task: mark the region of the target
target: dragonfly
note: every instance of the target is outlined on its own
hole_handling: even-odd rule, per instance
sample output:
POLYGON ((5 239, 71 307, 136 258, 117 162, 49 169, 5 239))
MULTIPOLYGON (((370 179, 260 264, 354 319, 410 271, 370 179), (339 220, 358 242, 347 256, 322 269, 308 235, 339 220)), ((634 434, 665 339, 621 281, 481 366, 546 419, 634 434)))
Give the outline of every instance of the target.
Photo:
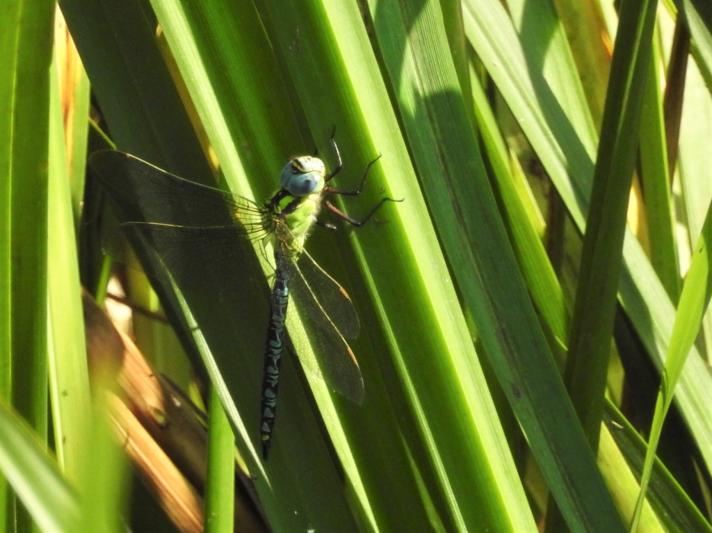
POLYGON ((263 251, 268 242, 273 249, 274 275, 270 297, 270 310, 266 336, 260 410, 260 437, 263 459, 267 459, 272 443, 276 417, 281 362, 285 351, 286 316, 289 300, 292 295, 318 333, 316 341, 323 356, 317 373, 335 390, 356 403, 361 403, 364 395, 364 383, 357 360, 347 340, 357 338, 360 328, 358 315, 346 290, 315 261, 305 248, 305 243, 316 226, 335 231, 336 226, 322 217, 324 210, 353 227, 363 227, 386 202, 399 201, 388 197, 381 198, 361 219, 353 218, 337 207, 330 199, 335 196, 355 197, 360 194, 372 167, 379 160, 380 155, 368 163, 356 188, 351 190, 332 187, 330 183, 343 168, 343 160, 333 134, 330 143, 337 163, 330 172, 317 154, 292 157, 280 171, 280 189, 261 205, 247 198, 176 176, 130 154, 113 150, 95 152, 90 159, 90 166, 99 177, 104 187, 118 195, 125 184, 118 181, 117 176, 127 178, 149 194, 138 194, 132 199, 137 203, 151 202, 145 215, 159 220, 127 220, 120 225, 127 229, 134 229, 147 236, 161 257, 167 257, 174 250, 195 243, 201 246, 229 246, 237 239, 259 242, 263 251), (209 216, 198 225, 176 224, 171 218, 185 219, 185 212, 218 213, 227 211, 227 218, 209 216), (171 190, 178 192, 190 204, 177 210, 168 198, 152 202, 171 190))

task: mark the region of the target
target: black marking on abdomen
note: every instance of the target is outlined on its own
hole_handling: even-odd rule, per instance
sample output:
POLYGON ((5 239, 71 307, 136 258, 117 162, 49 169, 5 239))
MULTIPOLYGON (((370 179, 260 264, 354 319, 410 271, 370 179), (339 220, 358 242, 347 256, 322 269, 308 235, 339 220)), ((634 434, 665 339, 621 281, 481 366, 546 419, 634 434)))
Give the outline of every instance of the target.
POLYGON ((268 327, 263 376, 260 429, 262 445, 262 455, 266 460, 270 448, 276 413, 277 399, 281 359, 283 352, 283 344, 285 323, 288 301, 288 290, 289 277, 288 272, 280 265, 281 261, 277 258, 277 268, 271 296, 271 315, 268 327))

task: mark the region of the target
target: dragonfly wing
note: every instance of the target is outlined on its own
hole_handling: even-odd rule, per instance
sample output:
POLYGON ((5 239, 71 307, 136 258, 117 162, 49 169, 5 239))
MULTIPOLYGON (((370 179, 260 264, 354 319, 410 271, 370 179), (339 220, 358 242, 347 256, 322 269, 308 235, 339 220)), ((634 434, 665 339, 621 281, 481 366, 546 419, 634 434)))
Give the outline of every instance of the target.
MULTIPOLYGON (((90 159, 92 174, 107 193, 123 229, 127 232, 138 253, 147 272, 154 280, 166 304, 172 292, 166 280, 166 270, 182 291, 187 301, 205 302, 207 293, 211 301, 203 307, 213 314, 217 311, 229 315, 226 320, 212 318, 203 322, 196 317, 203 328, 210 330, 220 341, 236 331, 252 333, 244 324, 267 324, 269 316, 269 297, 262 270, 250 240, 264 238, 270 231, 263 225, 265 210, 248 199, 180 178, 131 155, 116 151, 101 151, 93 154, 90 159), (217 334, 212 330, 225 322, 235 325, 217 334)), ((240 346, 237 342, 229 355, 234 358, 234 350, 240 346)))
POLYGON ((264 232, 265 210, 248 199, 222 190, 178 177, 134 156, 120 151, 105 150, 96 152, 90 157, 89 166, 120 210, 120 218, 125 221, 147 221, 163 224, 194 226, 215 226, 234 225, 237 218, 245 234, 257 234, 264 232))
POLYGON ((352 339, 357 338, 360 330, 360 323, 358 315, 350 297, 345 289, 313 259, 307 251, 303 250, 298 260, 298 266, 301 276, 317 298, 321 308, 330 319, 331 323, 321 322, 325 328, 332 328, 332 322, 345 338, 352 339))
POLYGON ((321 293, 317 296, 315 288, 311 286, 301 270, 295 263, 291 263, 290 291, 299 307, 302 320, 313 334, 309 340, 318 347, 319 369, 310 368, 307 363, 307 368, 314 371, 339 393, 358 404, 362 403, 364 391, 364 384, 361 372, 355 356, 348 343, 322 304, 321 293))
MULTIPOLYGON (((156 255, 181 287, 196 285, 196 277, 203 277, 215 280, 221 288, 216 295, 216 308, 220 310, 222 303, 228 301, 235 302, 246 301, 246 307, 254 309, 252 302, 268 302, 269 298, 263 272, 255 256, 253 246, 245 239, 241 229, 237 226, 213 227, 191 227, 139 222, 129 222, 121 225, 126 230, 134 233, 148 244, 148 248, 156 255)), ((263 305, 260 317, 252 316, 251 320, 261 324, 266 324, 268 319, 268 305, 263 305)))

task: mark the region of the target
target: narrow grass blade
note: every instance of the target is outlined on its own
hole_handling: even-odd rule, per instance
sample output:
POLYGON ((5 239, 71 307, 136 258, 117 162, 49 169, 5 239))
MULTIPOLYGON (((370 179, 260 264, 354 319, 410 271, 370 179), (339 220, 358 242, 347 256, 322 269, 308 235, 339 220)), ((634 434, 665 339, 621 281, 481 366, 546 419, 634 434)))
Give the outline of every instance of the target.
POLYGON ((686 276, 674 325, 660 389, 657 399, 641 481, 641 493, 632 522, 631 531, 636 531, 640 515, 640 510, 650 478, 652 468, 664 420, 671 403, 678 380, 687 357, 698 333, 712 293, 712 275, 710 265, 710 250, 712 246, 712 209, 708 209, 706 220, 695 250, 690 268, 686 276))
MULTIPOLYGON (((523 275, 538 311, 543 317, 542 321, 550 330, 561 346, 565 346, 568 338, 569 307, 541 239, 537 233, 535 223, 542 217, 537 208, 530 199, 531 191, 523 185, 518 187, 511 170, 509 153, 501 137, 501 132, 482 87, 473 75, 471 85, 479 135, 482 137, 485 148, 485 154, 494 174, 495 189, 500 198, 499 204, 504 213, 514 249, 523 275)), ((557 358, 557 363, 563 364, 563 354, 557 358)))
MULTIPOLYGON (((7 61, 3 61, 4 79, 12 84, 2 89, 3 105, 2 116, 10 119, 4 129, 1 181, 7 184, 6 222, 10 237, 10 269, 5 271, 9 284, 9 311, 2 320, 8 320, 10 328, 9 344, 5 363, 3 384, 14 408, 27 419, 42 441, 46 438, 48 429, 47 370, 47 209, 49 91, 54 7, 50 2, 24 1, 2 5, 3 28, 10 41, 3 40, 7 61), (6 381, 10 376, 12 384, 6 381)), ((18 506, 17 517, 7 516, 0 529, 30 531, 33 527, 30 516, 18 506)), ((11 509, 12 499, 1 503, 6 510, 11 509)))
POLYGON ((85 164, 87 152, 89 124, 90 88, 88 79, 61 12, 57 9, 55 41, 55 50, 56 64, 60 79, 64 81, 62 95, 62 108, 65 113, 65 135, 67 142, 65 146, 68 175, 70 183, 72 206, 75 224, 79 224, 84 193, 85 183, 85 164))
POLYGON ((593 450, 597 449, 617 292, 630 187, 637 154, 639 129, 645 85, 649 79, 656 0, 641 4, 623 1, 613 59, 589 210, 588 214, 568 352, 566 383, 593 450))
POLYGON ((679 295, 680 285, 680 276, 678 266, 678 256, 674 233, 674 224, 670 186, 671 180, 669 175, 668 148, 666 141, 666 127, 660 83, 662 74, 660 57, 661 53, 660 47, 656 46, 656 54, 652 55, 649 71, 650 78, 645 87, 640 132, 640 167, 650 250, 651 263, 672 301, 676 302, 679 295))
MULTIPOLYGON (((712 526, 671 473, 660 460, 656 458, 652 471, 649 489, 644 506, 643 517, 648 507, 652 507, 659 519, 669 530, 678 531, 698 531, 708 533, 712 530, 712 526)), ((645 441, 614 405, 608 402, 606 408, 604 419, 612 437, 624 453, 628 467, 632 469, 638 479, 640 479, 648 446, 645 441)), ((642 518, 641 525, 643 531, 647 531, 642 518)), ((640 493, 638 489, 636 500, 640 493)))
MULTIPOLYGON (((13 293, 12 276, 13 266, 12 211, 13 155, 14 145, 12 141, 14 133, 15 102, 17 98, 15 81, 17 74, 20 41, 17 36, 21 27, 17 23, 21 3, 17 2, 3 4, 0 10, 0 26, 4 28, 13 28, 14 31, 0 31, 0 55, 5 58, 0 64, 0 398, 6 402, 10 399, 12 391, 12 345, 13 341, 12 312, 13 293)), ((0 527, 4 527, 8 522, 8 513, 11 509, 11 499, 6 479, 0 479, 0 527)))
MULTIPOLYGON (((707 139, 712 135, 712 101, 710 89, 706 86, 696 62, 690 60, 685 73, 685 82, 684 93, 678 97, 683 100, 677 165, 682 203, 680 216, 685 220, 687 228, 687 238, 683 249, 692 251, 702 231, 709 204, 712 199, 712 180, 708 180, 708 171, 712 164, 712 154, 708 149, 707 139)), ((712 359, 712 315, 708 312, 703 322, 703 341, 700 345, 703 355, 709 363, 712 359)), ((687 260, 682 263, 683 270, 689 266, 687 260)), ((689 259, 689 255, 680 254, 689 259)))
MULTIPOLYGON (((13 229, 12 220, 12 200, 15 146, 13 142, 15 123, 16 102, 18 97, 16 82, 21 41, 19 37, 21 26, 17 23, 21 12, 21 2, 5 3, 0 10, 0 24, 4 28, 12 28, 12 31, 0 31, 0 54, 6 59, 0 63, 0 200, 0 270, 0 397, 7 401, 11 396, 12 344, 12 262, 13 229)), ((0 524, 4 524, 5 498, 4 481, 0 480, 0 524)))
POLYGON ((208 461, 208 474, 205 499, 205 515, 206 519, 205 528, 206 533, 218 533, 233 530, 235 473, 235 450, 233 433, 219 397, 215 391, 211 391, 209 407, 209 438, 208 461))
POLYGON ((702 0, 679 0, 677 3, 681 14, 685 19, 691 36, 693 55, 710 91, 712 91, 712 8, 709 3, 702 0))
POLYGON ((72 479, 76 479, 80 465, 85 458, 82 443, 88 429, 86 423, 90 414, 90 393, 84 334, 84 327, 76 243, 75 224, 65 148, 68 142, 63 128, 59 78, 56 59, 53 64, 51 85, 50 170, 48 193, 48 248, 49 378, 54 432, 58 458, 64 472, 72 479))
POLYGON ((109 392, 115 384, 110 379, 116 376, 100 375, 93 375, 95 391, 99 391, 89 414, 90 428, 85 431, 86 438, 77 448, 84 453, 76 485, 78 488, 81 514, 76 531, 89 531, 99 533, 125 533, 126 500, 130 494, 130 472, 125 450, 117 435, 115 421, 109 417, 109 392))
MULTIPOLYGON (((36 432, 27 425, 17 413, 9 409, 5 401, 0 403, 0 469, 42 532, 53 533, 69 533, 78 531, 80 515, 76 497, 66 480, 60 475, 56 466, 36 437, 36 432)), ((6 530, 13 532, 14 528, 6 530)))

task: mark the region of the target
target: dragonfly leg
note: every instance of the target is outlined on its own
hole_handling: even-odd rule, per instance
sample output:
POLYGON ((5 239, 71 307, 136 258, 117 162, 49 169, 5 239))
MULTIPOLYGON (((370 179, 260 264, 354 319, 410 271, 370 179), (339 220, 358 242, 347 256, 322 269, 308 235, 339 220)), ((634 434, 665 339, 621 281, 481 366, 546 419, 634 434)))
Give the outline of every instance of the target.
POLYGON ((325 177, 325 182, 328 182, 332 179, 341 171, 343 167, 343 163, 339 148, 335 140, 335 136, 336 126, 334 125, 330 139, 330 143, 332 147, 336 157, 336 165, 332 171, 325 177))
POLYGON ((388 197, 383 198, 375 205, 372 208, 363 219, 359 220, 349 216, 329 201, 325 201, 325 205, 328 210, 341 219, 355 227, 360 227, 364 226, 381 207, 385 202, 402 202, 403 199, 396 200, 388 197))
POLYGON ((367 178, 369 174, 371 167, 383 156, 380 154, 368 163, 362 176, 358 186, 355 190, 344 190, 336 188, 328 187, 325 188, 325 193, 329 194, 351 196, 358 196, 361 192, 367 178))

